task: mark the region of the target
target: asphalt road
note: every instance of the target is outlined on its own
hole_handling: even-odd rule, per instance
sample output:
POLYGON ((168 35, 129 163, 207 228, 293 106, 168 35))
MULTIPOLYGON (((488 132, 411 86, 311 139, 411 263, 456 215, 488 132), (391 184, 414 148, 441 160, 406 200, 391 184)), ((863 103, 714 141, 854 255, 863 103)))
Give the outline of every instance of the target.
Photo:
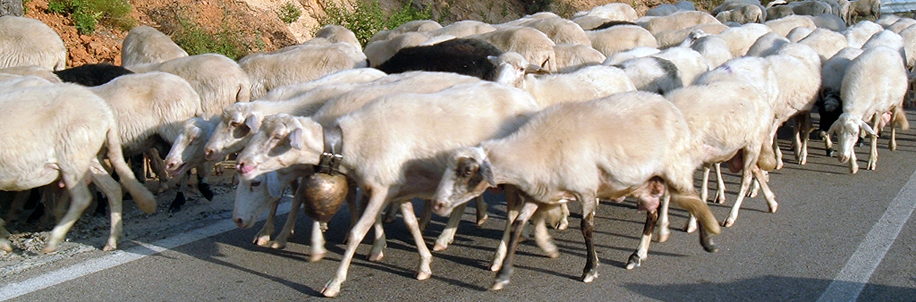
MULTIPOLYGON (((769 214, 762 196, 746 199, 736 224, 715 238, 721 250, 713 254, 703 252, 695 235, 676 230, 685 222, 684 210, 672 210, 673 232, 668 242, 652 244, 648 260, 635 270, 625 270, 626 259, 636 248, 644 217, 630 200, 620 204, 605 203, 598 207, 595 238, 600 264, 600 277, 588 284, 577 281, 585 264, 585 250, 579 227, 579 206, 573 204, 569 230, 551 230, 562 255, 550 260, 530 240, 520 245, 512 282, 502 291, 487 291, 496 274, 487 270, 504 222, 504 203, 491 195, 490 219, 480 228, 473 223, 474 211, 469 206, 452 247, 434 254, 431 279, 423 281, 414 279, 418 258, 413 240, 400 220, 386 225, 388 248, 381 262, 367 262, 368 239, 359 249, 337 300, 349 301, 751 301, 916 301, 916 223, 909 221, 916 198, 916 130, 899 133, 897 153, 886 149, 887 138, 880 138, 878 169, 853 175, 834 158, 826 158, 821 141, 812 141, 808 165, 796 165, 786 140, 780 140, 788 161, 784 169, 771 173, 770 183, 779 203, 778 213, 769 214)), ((335 272, 344 249, 343 240, 348 222, 346 214, 337 214, 327 235, 329 255, 321 261, 308 263, 309 222, 302 217, 287 249, 275 250, 255 246, 251 242, 261 223, 250 229, 237 229, 228 220, 198 231, 151 243, 123 244, 122 251, 78 259, 36 273, 4 280, 0 298, 17 301, 280 301, 324 299, 319 292, 335 272)), ((709 205, 720 221, 725 218, 738 188, 736 175, 727 175, 728 203, 709 205)), ((427 245, 431 247, 446 218, 436 217, 425 233, 427 245)), ((865 167, 868 144, 857 148, 860 166, 865 167)), ((278 230, 287 215, 278 217, 278 230)))

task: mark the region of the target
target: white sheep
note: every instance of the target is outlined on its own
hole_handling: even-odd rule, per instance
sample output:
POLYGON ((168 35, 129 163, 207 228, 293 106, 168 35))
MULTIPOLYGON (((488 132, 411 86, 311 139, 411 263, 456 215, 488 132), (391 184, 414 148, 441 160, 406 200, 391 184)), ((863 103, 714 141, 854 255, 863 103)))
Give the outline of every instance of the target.
POLYGON ((652 56, 635 58, 612 66, 622 69, 627 75, 638 90, 652 92, 661 94, 684 86, 676 65, 672 61, 652 56))
POLYGON ((746 54, 751 46, 762 36, 774 30, 765 25, 754 23, 749 23, 741 26, 727 29, 718 34, 718 36, 727 42, 734 57, 742 56, 746 54))
POLYGON ((500 290, 508 283, 513 270, 514 253, 521 233, 520 227, 542 206, 555 206, 574 199, 582 204, 583 217, 581 227, 587 250, 585 267, 581 278, 582 282, 591 282, 598 276, 597 267, 599 263, 592 236, 598 198, 613 200, 627 196, 637 197, 639 209, 647 209, 647 222, 642 236, 651 237, 660 197, 667 192, 673 201, 699 217, 702 222, 701 243, 708 252, 716 251, 709 234, 719 234, 719 227, 705 203, 697 198, 693 185, 693 171, 699 163, 689 145, 691 134, 686 120, 672 104, 659 95, 643 92, 628 92, 586 102, 564 103, 550 107, 533 115, 529 121, 510 136, 483 141, 478 147, 466 147, 452 151, 435 196, 435 212, 441 215, 447 214, 456 206, 496 185, 512 185, 526 196, 527 201, 515 219, 509 252, 490 290, 500 290))
POLYGON ((833 31, 840 32, 846 30, 847 26, 846 22, 842 18, 835 14, 823 14, 819 15, 813 16, 810 17, 815 24, 816 28, 821 28, 828 29, 833 31))
POLYGON ((906 56, 906 65, 908 70, 912 70, 915 65, 916 67, 916 26, 912 26, 904 30, 899 33, 904 42, 904 49, 906 56))
POLYGON ((143 25, 132 28, 122 42, 121 55, 121 65, 127 67, 135 65, 153 63, 159 63, 178 58, 190 56, 187 52, 170 39, 168 36, 152 27, 143 25))
POLYGON ((785 38, 774 32, 770 32, 758 38, 754 43, 747 51, 746 56, 752 56, 763 57, 774 53, 784 45, 792 42, 789 39, 785 38))
POLYGON ((654 35, 660 47, 668 47, 677 45, 690 38, 693 33, 701 31, 707 34, 713 35, 717 35, 731 27, 718 23, 710 23, 708 24, 702 24, 683 29, 663 31, 655 34, 654 35))
POLYGON ((639 47, 645 47, 658 48, 659 46, 655 37, 647 30, 641 27, 633 25, 619 25, 604 29, 587 31, 586 33, 591 41, 591 47, 600 52, 606 56, 610 56, 616 53, 639 47))
POLYGON ((709 63, 699 52, 687 47, 671 47, 661 51, 660 53, 651 56, 659 58, 672 62, 676 66, 678 76, 681 81, 681 86, 684 87, 691 85, 697 77, 711 69, 709 63))
POLYGON ((779 19, 767 21, 765 25, 785 38, 791 30, 798 27, 805 27, 809 28, 813 30, 817 27, 813 20, 809 16, 801 15, 794 15, 788 16, 779 19))
POLYGON ((657 17, 647 20, 643 26, 652 34, 656 34, 663 31, 671 30, 686 29, 701 24, 722 24, 715 17, 706 12, 694 11, 682 11, 667 16, 657 17))
POLYGON ((707 34, 701 30, 698 30, 692 34, 679 45, 682 47, 688 47, 700 53, 707 61, 710 69, 717 67, 734 57, 727 42, 719 36, 707 34))
MULTIPOLYGON (((336 121, 343 133, 341 172, 352 178, 370 197, 360 221, 350 229, 346 252, 337 273, 321 292, 330 298, 337 295, 358 246, 372 224, 376 221, 383 206, 390 202, 400 203, 404 219, 416 241, 420 256, 418 279, 425 280, 432 274, 429 266, 432 256, 426 247, 410 202, 406 202, 412 197, 431 198, 444 170, 446 152, 462 146, 474 145, 488 138, 503 136, 515 128, 538 108, 527 92, 491 82, 479 81, 474 83, 455 86, 436 93, 426 94, 405 93, 386 96, 336 121)), ((248 179, 292 163, 317 164, 323 149, 321 124, 309 118, 296 118, 286 115, 277 115, 265 122, 264 128, 240 154, 238 168, 242 179, 248 179), (288 146, 287 152, 266 152, 278 143, 288 146), (274 137, 288 138, 278 142, 274 137)))
POLYGON ((315 38, 323 38, 327 40, 332 43, 347 43, 353 46, 357 49, 362 49, 362 46, 356 36, 354 32, 345 27, 338 25, 325 25, 315 33, 315 38))
POLYGON ((753 4, 746 4, 746 3, 731 9, 719 12, 715 14, 716 19, 722 23, 735 22, 742 24, 749 23, 764 23, 766 20, 766 11, 762 6, 753 4))
POLYGON ((540 31, 529 27, 501 27, 494 31, 468 37, 485 40, 505 52, 513 51, 520 54, 528 61, 544 67, 551 72, 557 71, 554 47, 556 45, 547 35, 540 31))
POLYGON ((48 81, 52 83, 60 83, 62 82, 58 76, 48 68, 34 65, 27 66, 23 66, 9 67, 0 69, 0 73, 4 74, 22 76, 33 76, 41 78, 48 81))
POLYGON ((889 15, 884 15, 876 20, 874 22, 880 25, 885 28, 889 26, 903 18, 894 14, 887 14, 889 15))
POLYGON ((360 49, 348 43, 332 43, 334 44, 319 45, 305 44, 282 49, 274 52, 250 54, 239 60, 239 65, 248 75, 251 89, 250 98, 256 100, 275 87, 291 84, 310 81, 335 72, 348 69, 367 67, 366 57, 360 49))
POLYGON ((666 16, 674 13, 678 11, 678 9, 675 5, 666 3, 661 4, 656 6, 652 8, 647 10, 644 15, 647 16, 666 16))
POLYGON ((551 17, 549 18, 534 18, 515 23, 514 26, 524 26, 536 29, 544 33, 553 41, 557 44, 578 44, 591 45, 591 41, 581 26, 569 20, 557 17, 551 17))
POLYGON ((791 42, 796 43, 803 39, 812 33, 815 30, 810 28, 804 27, 798 27, 791 30, 784 38, 791 42))
POLYGON ((61 70, 66 68, 67 50, 62 39, 53 29, 39 20, 8 15, 0 17, 0 68, 35 65, 54 70, 61 70))
POLYGON ((881 12, 881 4, 882 4, 880 0, 858 0, 854 1, 850 1, 850 6, 848 11, 848 15, 846 19, 847 23, 852 22, 857 16, 866 17, 866 18, 870 17, 876 20, 882 17, 881 12))
POLYGON ((607 59, 604 54, 587 45, 577 44, 557 44, 554 48, 556 59, 556 65, 559 73, 564 73, 574 71, 587 66, 594 65, 600 65, 607 59))
POLYGON ((585 101, 627 91, 635 91, 636 87, 624 71, 618 68, 604 65, 586 67, 569 73, 551 74, 536 76, 542 69, 538 66, 530 64, 518 54, 513 52, 508 52, 497 58, 491 58, 497 66, 497 74, 495 82, 526 90, 532 95, 541 108, 560 103, 585 101))
POLYGON ((462 20, 447 25, 439 29, 434 30, 430 32, 432 36, 453 36, 459 38, 489 32, 497 29, 494 26, 480 21, 472 20, 462 20))
POLYGON ((843 163, 849 162, 851 172, 855 174, 858 170, 854 147, 861 131, 868 133, 871 141, 871 146, 867 166, 867 170, 875 170, 877 161, 877 138, 881 120, 883 115, 890 114, 892 118, 891 135, 889 146, 891 150, 895 150, 895 126, 904 130, 908 129, 908 122, 902 112, 902 104, 907 88, 907 73, 901 60, 896 59, 899 53, 896 49, 882 46, 867 49, 850 63, 843 78, 841 93, 843 105, 843 113, 828 131, 827 136, 837 132, 838 140, 838 159, 843 163), (872 128, 864 121, 869 118, 873 124, 872 128))
POLYGON ((842 113, 842 104, 840 98, 843 78, 850 62, 861 54, 863 50, 852 47, 846 47, 838 52, 832 57, 823 63, 822 70, 822 85, 820 93, 820 100, 818 104, 819 122, 819 130, 824 132, 818 133, 824 140, 825 146, 829 153, 832 148, 832 142, 830 137, 826 136, 826 132, 842 113))
POLYGON ((601 64, 606 65, 617 65, 628 60, 641 57, 647 57, 658 53, 661 51, 657 48, 651 47, 638 47, 625 51, 619 52, 607 57, 607 59, 601 64))
POLYGON ((850 47, 860 48, 875 34, 884 30, 883 27, 871 21, 864 20, 848 27, 842 34, 846 37, 850 47))
POLYGON ((885 27, 887 29, 899 34, 900 32, 913 25, 916 24, 916 20, 909 18, 900 18, 899 20, 890 25, 885 27))
POLYGON ((822 62, 826 61, 842 49, 847 47, 848 43, 846 39, 842 34, 826 29, 818 28, 804 38, 798 41, 799 43, 807 45, 813 48, 818 54, 822 62))
MULTIPOLYGON (((143 154, 150 158, 154 170, 159 177, 160 189, 164 189, 184 177, 175 173, 168 176, 158 154, 169 153, 149 153, 154 147, 168 150, 184 130, 184 121, 203 115, 200 97, 187 81, 178 76, 163 72, 151 72, 121 76, 103 85, 88 88, 94 93, 106 101, 114 111, 117 119, 122 151, 128 156, 143 154)), ((182 188, 171 205, 171 210, 177 210, 184 202, 186 187, 186 182, 181 182, 182 188)), ((198 168, 198 178, 202 179, 210 169, 198 168)), ((212 199, 212 193, 201 190, 206 199, 212 199)))
MULTIPOLYGON (((156 210, 156 199, 143 185, 138 182, 125 162, 121 153, 117 122, 113 110, 105 101, 87 89, 75 84, 56 84, 35 87, 7 90, 0 94, 0 117, 3 121, 0 139, 4 147, 4 156, 0 158, 0 190, 21 191, 49 184, 67 189, 70 195, 70 207, 52 231, 42 251, 48 253, 56 251, 68 231, 91 202, 91 195, 87 185, 90 180, 94 183, 108 196, 111 210, 111 233, 103 250, 117 249, 117 240, 122 231, 121 210, 121 190, 102 165, 100 159, 106 156, 120 177, 122 185, 133 197, 140 209, 149 214, 156 210)), ((10 250, 9 244, 4 236, 0 236, 0 249, 10 250)), ((0 235, 4 233, 0 224, 0 235)))
POLYGON ((248 102, 250 98, 250 83, 247 75, 234 60, 219 54, 202 54, 174 59, 165 62, 134 65, 129 67, 130 71, 139 72, 160 71, 174 74, 183 77, 196 90, 200 97, 204 118, 209 119, 219 115, 225 107, 238 102, 248 102))
POLYGON ((906 45, 902 36, 890 30, 883 30, 883 31, 876 33, 862 45, 861 49, 865 50, 880 46, 885 46, 897 50, 898 53, 905 65, 908 63, 905 51, 906 45))
POLYGON ((368 40, 367 45, 372 42, 377 41, 390 39, 393 36, 400 34, 411 32, 423 32, 436 30, 442 28, 443 26, 437 22, 432 20, 413 20, 400 25, 393 29, 379 31, 368 40))
POLYGON ((321 86, 342 83, 358 83, 372 81, 387 76, 384 72, 374 68, 353 68, 332 73, 311 81, 287 85, 276 87, 257 100, 264 101, 273 101, 290 99, 317 88, 321 86))
POLYGON ((602 18, 612 21, 635 21, 638 17, 638 15, 634 8, 627 4, 623 3, 608 3, 600 6, 596 6, 587 11, 580 11, 575 13, 571 18, 573 20, 579 18, 588 16, 602 18))

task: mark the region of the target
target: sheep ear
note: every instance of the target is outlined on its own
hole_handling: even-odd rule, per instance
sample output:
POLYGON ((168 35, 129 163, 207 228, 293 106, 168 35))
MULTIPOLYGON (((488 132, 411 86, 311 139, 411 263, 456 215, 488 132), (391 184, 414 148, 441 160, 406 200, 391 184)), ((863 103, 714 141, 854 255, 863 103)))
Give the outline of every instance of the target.
POLYGON ((826 134, 826 136, 830 136, 834 134, 838 129, 840 126, 840 122, 839 120, 835 122, 834 122, 827 131, 826 134))
POLYGON ((488 183, 490 187, 496 187, 497 185, 495 182, 492 171, 492 168, 490 163, 488 159, 485 159, 480 165, 479 172, 483 179, 488 183))
POLYGON ((859 120, 858 123, 862 130, 863 130, 870 135, 878 136, 877 135, 877 134, 868 124, 861 120, 859 120))
POLYGON ((535 65, 533 64, 529 64, 525 70, 525 74, 549 74, 550 72, 546 69, 540 66, 535 65))
POLYGON ((304 147, 302 138, 303 134, 303 130, 301 128, 297 128, 293 130, 287 135, 290 141, 290 143, 291 147, 300 150, 304 147))
POLYGON ((491 56, 487 56, 487 59, 494 65, 498 65, 501 63, 499 57, 490 55, 491 56))
POLYGON ((283 190, 284 189, 281 185, 276 172, 271 172, 267 174, 266 183, 268 190, 269 195, 274 198, 280 198, 283 190))
POLYGON ((258 132, 259 130, 260 122, 260 118, 255 114, 250 114, 245 120, 245 125, 249 128, 251 132, 258 132))

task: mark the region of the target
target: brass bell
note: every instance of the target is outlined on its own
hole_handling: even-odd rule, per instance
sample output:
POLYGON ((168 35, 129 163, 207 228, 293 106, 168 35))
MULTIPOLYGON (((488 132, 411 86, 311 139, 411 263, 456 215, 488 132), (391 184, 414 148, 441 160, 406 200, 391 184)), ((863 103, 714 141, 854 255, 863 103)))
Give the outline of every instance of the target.
POLYGON ((324 222, 329 222, 341 206, 348 192, 348 186, 346 178, 343 174, 336 173, 333 175, 319 172, 315 172, 310 175, 303 178, 295 195, 297 198, 301 198, 305 207, 305 213, 311 218, 317 221, 324 222))

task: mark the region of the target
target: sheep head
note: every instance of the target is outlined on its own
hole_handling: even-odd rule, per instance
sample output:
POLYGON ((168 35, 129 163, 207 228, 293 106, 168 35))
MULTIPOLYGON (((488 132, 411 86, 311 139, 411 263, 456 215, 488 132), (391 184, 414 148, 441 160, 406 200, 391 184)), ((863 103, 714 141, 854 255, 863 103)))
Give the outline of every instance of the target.
POLYGON ((317 165, 323 149, 323 133, 322 126, 309 118, 294 117, 288 114, 280 114, 272 116, 265 117, 260 131, 253 136, 248 145, 239 155, 237 169, 242 179, 251 180, 260 174, 291 166, 295 164, 306 164, 317 165))
POLYGON ((454 208, 483 193, 487 188, 496 186, 490 163, 483 149, 479 147, 465 147, 457 150, 450 156, 448 165, 434 196, 434 206, 433 210, 436 214, 444 216, 449 215, 454 208))
POLYGON ((495 82, 514 87, 524 89, 525 76, 529 74, 548 74, 549 72, 546 68, 547 61, 544 62, 545 66, 538 66, 530 63, 519 54, 514 52, 506 52, 498 57, 490 56, 487 58, 496 66, 495 82))
POLYGON ((214 126, 211 122, 199 117, 194 117, 185 122, 183 126, 183 131, 177 138, 165 159, 165 168, 170 177, 174 177, 182 174, 186 172, 191 168, 201 164, 205 162, 204 153, 204 146, 209 139, 213 131, 214 126))
POLYGON ((262 119, 260 113, 253 110, 250 103, 238 103, 226 108, 222 114, 219 122, 216 126, 209 141, 205 147, 205 152, 207 160, 215 161, 223 158, 229 153, 235 152, 241 150, 252 136, 259 130, 262 119))
POLYGON ((830 128, 827 133, 828 136, 837 133, 838 143, 837 153, 839 161, 846 164, 854 154, 854 147, 859 137, 860 131, 864 131, 871 135, 877 135, 876 132, 859 117, 848 113, 843 113, 830 128))

